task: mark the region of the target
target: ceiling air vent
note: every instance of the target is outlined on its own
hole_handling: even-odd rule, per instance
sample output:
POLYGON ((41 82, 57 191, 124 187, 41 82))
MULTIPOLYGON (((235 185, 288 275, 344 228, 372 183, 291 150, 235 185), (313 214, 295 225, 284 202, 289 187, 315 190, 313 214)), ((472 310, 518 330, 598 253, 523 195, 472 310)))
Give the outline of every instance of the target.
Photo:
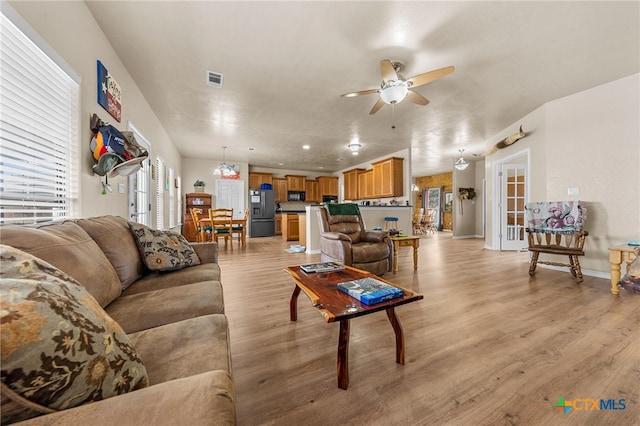
POLYGON ((207 71, 207 83, 212 86, 219 88, 222 88, 223 84, 223 74, 211 71, 207 71))

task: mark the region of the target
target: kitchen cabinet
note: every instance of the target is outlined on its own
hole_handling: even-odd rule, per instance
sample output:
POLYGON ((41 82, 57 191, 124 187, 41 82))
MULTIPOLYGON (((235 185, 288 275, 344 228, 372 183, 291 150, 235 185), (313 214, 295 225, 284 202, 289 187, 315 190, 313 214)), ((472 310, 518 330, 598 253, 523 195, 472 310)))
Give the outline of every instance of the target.
POLYGON ((338 185, 338 177, 328 176, 318 176, 317 179, 319 186, 319 196, 321 197, 326 195, 331 196, 339 196, 338 185))
POLYGON ((403 195, 403 158, 392 157, 372 164, 373 166, 373 173, 374 197, 397 197, 403 195))
POLYGON ((276 202, 287 202, 287 180, 284 178, 274 178, 272 179, 272 183, 274 191, 274 197, 276 202))
POLYGON ((191 215, 191 209, 194 208, 198 209, 202 213, 197 214, 199 218, 208 218, 208 211, 211 207, 212 194, 203 193, 187 193, 185 196, 185 210, 183 218, 182 235, 190 242, 195 242, 197 230, 191 215))
POLYGON ((317 180, 306 180, 305 182, 306 202, 311 203, 320 203, 319 188, 319 184, 317 180))
POLYGON ((306 233, 306 214, 300 214, 298 215, 299 225, 298 227, 299 231, 299 245, 306 246, 307 242, 306 233))
POLYGON ((287 191, 305 191, 305 184, 306 176, 294 175, 286 175, 287 191))
POLYGON ((249 174, 249 189, 260 189, 261 184, 265 183, 272 185, 272 173, 260 173, 254 172, 249 174))
POLYGON ((358 191, 359 199, 364 199, 373 198, 374 196, 373 170, 362 171, 358 175, 358 191))
POLYGON ((343 171, 344 187, 344 200, 356 200, 363 198, 359 193, 359 183, 358 181, 359 175, 365 170, 357 168, 344 172, 343 171))
POLYGON ((282 214, 276 214, 275 217, 275 235, 282 235, 282 214))
POLYGON ((288 214, 284 213, 286 214, 282 214, 281 224, 282 228, 282 237, 284 241, 293 241, 299 239, 299 219, 297 213, 292 214, 288 214))

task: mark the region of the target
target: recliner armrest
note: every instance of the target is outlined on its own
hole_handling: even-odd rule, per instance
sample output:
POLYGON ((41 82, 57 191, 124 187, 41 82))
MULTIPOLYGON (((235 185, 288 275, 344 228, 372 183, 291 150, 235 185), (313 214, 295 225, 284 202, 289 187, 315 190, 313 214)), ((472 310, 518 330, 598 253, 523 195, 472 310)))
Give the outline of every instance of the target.
POLYGON ((361 239, 362 241, 371 242, 383 242, 388 235, 388 232, 384 231, 362 231, 361 234, 361 239))
POLYGON ((321 232, 321 237, 324 238, 331 240, 339 240, 346 241, 350 243, 352 242, 352 240, 347 234, 336 232, 321 232))

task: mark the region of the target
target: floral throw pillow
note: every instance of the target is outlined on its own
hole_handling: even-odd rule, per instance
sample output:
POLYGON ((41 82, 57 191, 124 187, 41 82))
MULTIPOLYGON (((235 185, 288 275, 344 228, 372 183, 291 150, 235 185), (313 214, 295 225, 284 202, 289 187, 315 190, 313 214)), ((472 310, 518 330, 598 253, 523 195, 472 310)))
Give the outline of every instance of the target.
POLYGON ((153 271, 168 271, 182 269, 189 266, 199 265, 201 262, 194 249, 182 235, 172 232, 153 229, 139 223, 129 222, 129 226, 133 234, 142 258, 147 268, 153 271))
POLYGON ((1 372, 2 390, 2 424, 18 421, 43 413, 60 410, 104 399, 148 386, 148 378, 146 370, 123 330, 102 308, 98 302, 75 280, 45 261, 9 246, 0 245, 0 259, 2 267, 0 274, 1 372))

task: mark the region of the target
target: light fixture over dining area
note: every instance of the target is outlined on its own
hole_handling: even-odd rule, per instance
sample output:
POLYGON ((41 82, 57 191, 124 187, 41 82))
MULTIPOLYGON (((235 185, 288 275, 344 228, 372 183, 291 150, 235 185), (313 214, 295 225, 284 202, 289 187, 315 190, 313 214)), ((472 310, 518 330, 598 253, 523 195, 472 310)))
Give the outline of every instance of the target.
POLYGON ((353 142, 347 145, 347 146, 351 151, 353 155, 358 155, 359 149, 363 146, 359 143, 357 142, 353 142))
POLYGON ((463 151, 464 153, 464 149, 460 149, 459 151, 461 155, 459 159, 455 162, 454 167, 458 170, 465 170, 469 165, 469 163, 465 161, 463 157, 462 156, 463 151))
POLYGON ((236 170, 234 165, 230 165, 226 164, 226 146, 223 146, 223 162, 214 169, 214 175, 218 176, 227 177, 232 177, 237 175, 238 173, 236 170))

